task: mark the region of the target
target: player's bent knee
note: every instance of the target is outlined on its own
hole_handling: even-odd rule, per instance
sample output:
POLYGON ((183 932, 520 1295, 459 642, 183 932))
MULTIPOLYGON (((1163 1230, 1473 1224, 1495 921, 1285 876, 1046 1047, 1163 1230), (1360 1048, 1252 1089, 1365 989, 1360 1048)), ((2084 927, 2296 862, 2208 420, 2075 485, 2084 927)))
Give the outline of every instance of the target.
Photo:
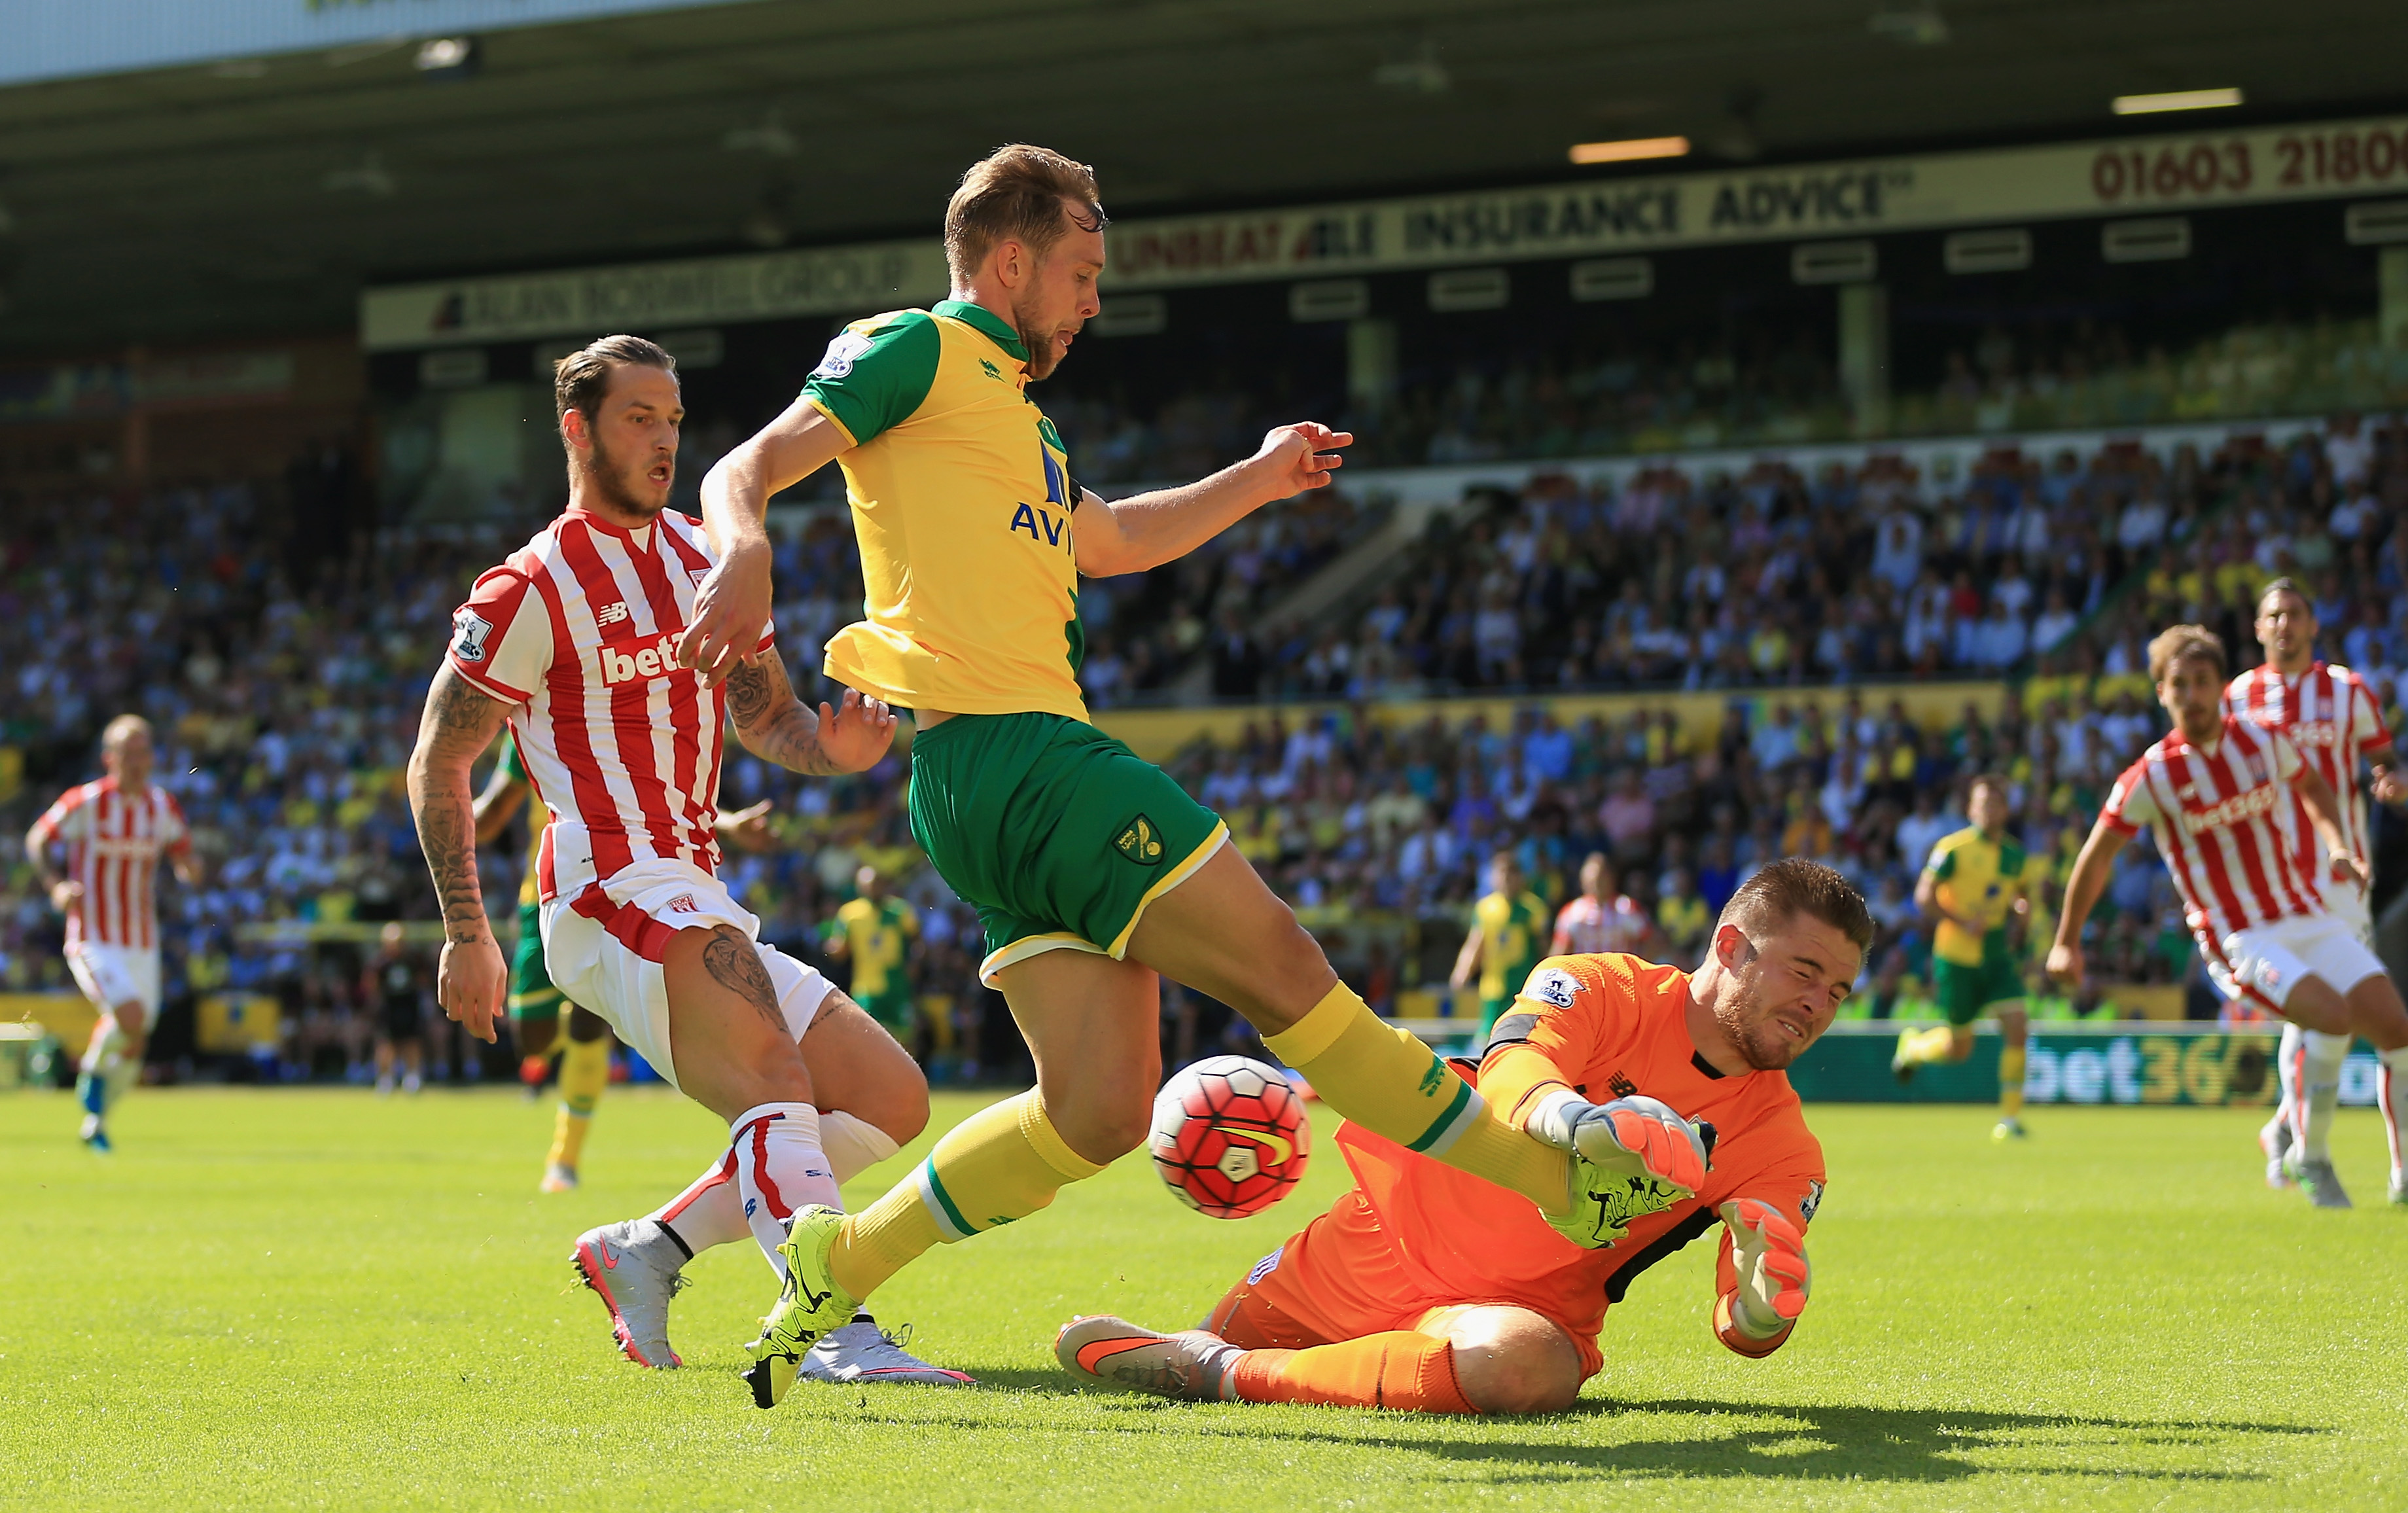
POLYGON ((1521 1345, 1483 1349, 1453 1346, 1458 1384, 1466 1399, 1482 1414, 1516 1415, 1563 1411, 1576 1402, 1581 1385, 1576 1361, 1565 1361, 1563 1351, 1531 1342, 1521 1345))

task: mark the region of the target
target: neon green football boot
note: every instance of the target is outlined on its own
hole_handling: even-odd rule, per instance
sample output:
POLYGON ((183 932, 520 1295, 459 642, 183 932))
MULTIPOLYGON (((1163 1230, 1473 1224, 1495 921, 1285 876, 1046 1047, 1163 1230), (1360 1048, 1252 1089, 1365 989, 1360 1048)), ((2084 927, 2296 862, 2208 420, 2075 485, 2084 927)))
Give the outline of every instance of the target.
POLYGON ((797 1376, 803 1358, 819 1339, 853 1322, 860 1302, 835 1284, 828 1264, 831 1246, 841 1230, 845 1215, 825 1205, 810 1205, 795 1213, 779 1252, 786 1266, 786 1280, 771 1314, 764 1318, 761 1336, 744 1347, 753 1364, 743 1373, 758 1406, 767 1410, 781 1402, 797 1376))

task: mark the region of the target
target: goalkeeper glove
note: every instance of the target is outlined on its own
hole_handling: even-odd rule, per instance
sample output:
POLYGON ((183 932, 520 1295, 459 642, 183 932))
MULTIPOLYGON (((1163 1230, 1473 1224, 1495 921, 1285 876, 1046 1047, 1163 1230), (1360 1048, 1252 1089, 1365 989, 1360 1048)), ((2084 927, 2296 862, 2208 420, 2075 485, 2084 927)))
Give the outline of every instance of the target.
POLYGON ((1793 1221, 1777 1207, 1756 1199, 1740 1199, 1721 1204, 1718 1213, 1727 1227, 1737 1278, 1736 1290, 1726 1301, 1729 1331, 1723 1332, 1726 1343, 1744 1353, 1760 1353, 1731 1338, 1732 1333, 1762 1347, 1776 1343, 1804 1310, 1811 1288, 1811 1264, 1805 1253, 1802 1234, 1793 1221))
POLYGON ((1604 1172, 1620 1176, 1648 1179, 1681 1190, 1680 1197, 1692 1196, 1700 1188, 1709 1166, 1709 1146, 1700 1131, 1662 1102, 1641 1095, 1616 1099, 1604 1104, 1590 1104, 1565 1091, 1544 1102, 1526 1125, 1529 1132, 1553 1146, 1574 1153, 1604 1172))

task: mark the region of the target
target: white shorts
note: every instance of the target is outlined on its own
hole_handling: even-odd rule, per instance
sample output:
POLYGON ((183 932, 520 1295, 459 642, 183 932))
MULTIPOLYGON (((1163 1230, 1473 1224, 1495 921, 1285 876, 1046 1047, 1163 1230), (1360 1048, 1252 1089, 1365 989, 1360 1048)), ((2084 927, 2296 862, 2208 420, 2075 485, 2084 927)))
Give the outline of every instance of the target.
POLYGON ((85 942, 70 948, 65 954, 69 968, 80 989, 90 1001, 106 1012, 129 1001, 139 1001, 148 1021, 156 1019, 161 999, 161 959, 159 950, 85 942))
POLYGON ((2373 946, 2373 923, 2366 894, 2354 884, 2327 880, 2321 886, 2321 897, 2326 912, 2343 923, 2356 938, 2372 950, 2373 946))
POLYGON ((2385 968, 2346 920, 2329 914, 2287 919, 2230 933, 2218 942, 2221 950, 2205 952, 2207 970, 2215 986, 2229 998, 2254 997, 2279 1012, 2301 978, 2314 975, 2343 995, 2371 976, 2383 974, 2385 968))
MULTIPOLYGON (((728 924, 756 937, 758 918, 736 904, 720 880, 688 863, 648 859, 623 870, 606 883, 591 885, 579 895, 559 897, 541 906, 541 931, 548 973, 567 1001, 593 1011, 674 1087, 678 1082, 671 1047, 664 958, 668 943, 679 929, 728 924)), ((799 1041, 833 987, 820 973, 769 946, 756 944, 790 1031, 799 1041)))

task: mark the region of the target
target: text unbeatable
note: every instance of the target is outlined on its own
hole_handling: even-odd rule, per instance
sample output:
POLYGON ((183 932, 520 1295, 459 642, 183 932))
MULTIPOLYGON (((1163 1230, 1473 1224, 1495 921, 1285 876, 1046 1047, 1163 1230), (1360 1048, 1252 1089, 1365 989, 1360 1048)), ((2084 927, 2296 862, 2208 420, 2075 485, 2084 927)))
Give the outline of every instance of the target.
POLYGON ((675 637, 664 634, 655 643, 630 653, 607 645, 599 649, 603 682, 607 686, 661 676, 675 670, 675 637))
POLYGON ((1778 226, 1812 227, 1880 222, 1885 216, 1885 190, 1912 187, 1912 170, 1868 168, 1724 184, 1716 191, 1708 220, 1708 230, 1743 229, 1756 230, 1778 226))
POLYGON ((1407 252, 1501 250, 1550 244, 1576 246, 1619 237, 1662 238, 1680 234, 1680 192, 1674 185, 1623 190, 1533 196, 1509 201, 1487 198, 1410 210, 1405 218, 1404 241, 1407 252))

